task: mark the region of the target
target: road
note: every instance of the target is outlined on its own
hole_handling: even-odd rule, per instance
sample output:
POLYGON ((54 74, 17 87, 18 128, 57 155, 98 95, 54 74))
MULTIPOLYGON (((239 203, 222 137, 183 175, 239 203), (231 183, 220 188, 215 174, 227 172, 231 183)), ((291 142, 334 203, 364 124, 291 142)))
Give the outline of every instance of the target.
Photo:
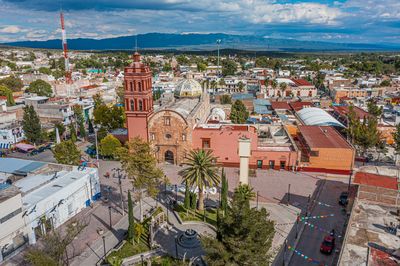
POLYGON ((314 228, 301 222, 298 225, 299 230, 304 224, 304 229, 301 235, 298 243, 296 249, 300 254, 294 252, 288 265, 296 266, 318 264, 315 262, 319 261, 318 265, 336 265, 342 241, 342 235, 344 235, 344 225, 347 217, 342 212, 342 208, 338 204, 338 199, 341 192, 347 190, 347 184, 337 181, 326 180, 320 193, 318 198, 313 202, 314 206, 310 216, 333 215, 323 218, 309 219, 305 221, 314 226, 314 228), (337 252, 327 255, 320 253, 320 244, 322 243, 324 236, 329 235, 329 231, 333 229, 335 229, 336 235, 336 247, 337 252), (311 261, 304 258, 304 256, 312 259, 314 263, 311 261))

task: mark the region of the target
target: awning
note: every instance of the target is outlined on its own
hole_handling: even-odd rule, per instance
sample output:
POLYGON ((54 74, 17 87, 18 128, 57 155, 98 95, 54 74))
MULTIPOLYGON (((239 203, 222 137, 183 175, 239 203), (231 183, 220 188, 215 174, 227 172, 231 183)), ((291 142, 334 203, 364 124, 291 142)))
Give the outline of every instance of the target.
POLYGON ((18 149, 25 151, 25 152, 35 149, 35 147, 34 146, 29 144, 19 143, 20 144, 16 144, 15 147, 18 149))
POLYGON ((11 148, 11 144, 7 143, 0 143, 0 149, 7 149, 11 148))

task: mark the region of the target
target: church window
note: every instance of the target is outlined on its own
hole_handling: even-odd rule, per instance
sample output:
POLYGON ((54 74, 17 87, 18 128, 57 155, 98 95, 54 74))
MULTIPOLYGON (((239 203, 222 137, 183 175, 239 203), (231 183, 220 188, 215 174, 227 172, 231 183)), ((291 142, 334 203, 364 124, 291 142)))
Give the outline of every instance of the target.
POLYGON ((182 134, 182 141, 186 141, 186 134, 182 134))
POLYGON ((154 141, 155 139, 155 133, 151 133, 150 135, 150 139, 154 141))
POLYGON ((165 135, 166 140, 167 139, 171 139, 172 137, 172 135, 168 133, 165 135))
POLYGON ((170 117, 164 117, 164 125, 166 126, 170 126, 171 125, 170 121, 170 117))
POLYGON ((142 86, 141 82, 138 82, 138 89, 140 93, 142 90, 142 86))
POLYGON ((134 102, 132 99, 130 102, 130 110, 133 111, 134 111, 134 102))
POLYGON ((143 104, 142 100, 139 100, 139 111, 143 111, 143 104))
POLYGON ((133 91, 133 82, 130 82, 130 91, 133 91))

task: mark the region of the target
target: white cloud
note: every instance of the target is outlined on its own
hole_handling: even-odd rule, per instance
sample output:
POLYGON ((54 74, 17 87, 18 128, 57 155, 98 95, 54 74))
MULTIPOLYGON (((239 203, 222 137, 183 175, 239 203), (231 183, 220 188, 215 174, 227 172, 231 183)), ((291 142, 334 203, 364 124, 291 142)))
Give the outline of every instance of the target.
POLYGON ((8 26, 6 26, 0 29, 0 33, 11 34, 15 34, 27 31, 23 29, 18 26, 12 25, 8 26))

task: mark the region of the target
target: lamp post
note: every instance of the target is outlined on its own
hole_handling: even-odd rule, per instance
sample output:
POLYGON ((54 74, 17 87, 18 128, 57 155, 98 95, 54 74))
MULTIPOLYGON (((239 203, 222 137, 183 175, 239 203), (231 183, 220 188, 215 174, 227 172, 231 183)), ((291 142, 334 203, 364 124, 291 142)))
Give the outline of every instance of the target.
POLYGON ((216 41, 217 45, 217 77, 219 77, 219 73, 220 57, 220 47, 221 39, 219 39, 216 41))
POLYGON ((141 265, 144 266, 144 256, 145 255, 141 254, 141 265))
POLYGON ((102 236, 103 244, 104 258, 105 260, 106 258, 106 251, 105 240, 105 236, 104 235, 102 236))
POLYGON ((100 168, 99 161, 99 156, 98 141, 97 135, 98 131, 98 126, 96 125, 94 125, 95 140, 96 152, 96 162, 98 169, 100 168))
POLYGON ((113 207, 110 206, 108 207, 109 211, 109 229, 112 230, 112 224, 111 209, 113 207))

